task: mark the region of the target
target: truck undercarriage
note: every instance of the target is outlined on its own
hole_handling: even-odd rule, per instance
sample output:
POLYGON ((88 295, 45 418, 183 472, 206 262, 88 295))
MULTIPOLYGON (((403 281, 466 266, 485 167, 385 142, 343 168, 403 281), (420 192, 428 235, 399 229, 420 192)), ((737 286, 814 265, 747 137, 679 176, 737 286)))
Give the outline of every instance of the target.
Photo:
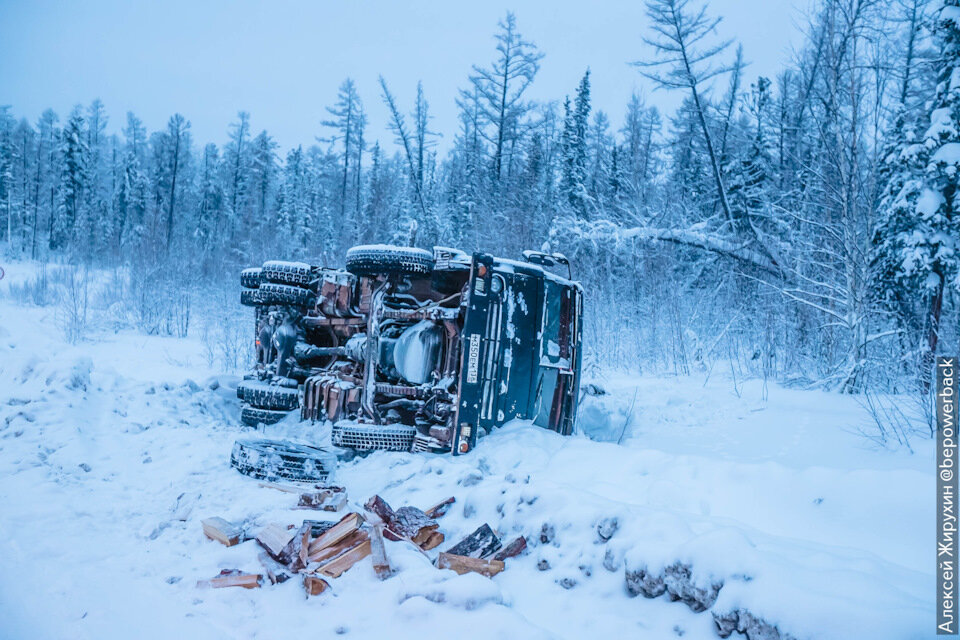
POLYGON ((277 421, 297 407, 303 420, 332 422, 332 444, 359 450, 382 449, 465 453, 475 446, 477 437, 514 418, 526 419, 566 435, 572 431, 579 383, 582 292, 579 284, 551 273, 547 268, 566 264, 565 258, 526 251, 523 263, 438 247, 434 251, 368 244, 349 250, 344 270, 273 261, 243 272, 241 302, 256 309, 258 350, 257 373, 239 387, 248 424, 277 421))

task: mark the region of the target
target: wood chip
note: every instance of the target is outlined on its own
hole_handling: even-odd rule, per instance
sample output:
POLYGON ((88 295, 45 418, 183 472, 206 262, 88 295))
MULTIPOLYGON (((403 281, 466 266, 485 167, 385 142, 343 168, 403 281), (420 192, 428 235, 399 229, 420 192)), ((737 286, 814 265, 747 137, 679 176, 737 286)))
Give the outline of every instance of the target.
POLYGON ((461 575, 468 572, 473 572, 478 573, 487 577, 491 577, 502 571, 505 566, 504 561, 494 560, 487 560, 441 552, 438 557, 436 566, 440 569, 450 569, 461 575))

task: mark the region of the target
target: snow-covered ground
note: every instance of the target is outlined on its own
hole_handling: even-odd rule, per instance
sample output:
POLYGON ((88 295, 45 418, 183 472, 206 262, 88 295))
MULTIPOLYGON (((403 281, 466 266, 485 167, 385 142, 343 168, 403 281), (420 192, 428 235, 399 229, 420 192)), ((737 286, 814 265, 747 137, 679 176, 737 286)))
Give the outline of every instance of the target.
MULTIPOLYGON (((458 501, 440 523, 450 545, 486 521, 508 539, 523 533, 531 543, 528 555, 507 561, 507 570, 492 579, 435 569, 424 556, 401 543, 386 543, 397 574, 380 583, 367 559, 335 581, 330 592, 307 600, 298 581, 256 589, 199 590, 195 584, 227 567, 259 571, 255 541, 228 548, 204 538, 199 520, 216 515, 245 524, 252 531, 269 522, 296 523, 316 513, 293 509, 297 497, 265 488, 229 467, 233 440, 255 434, 238 426, 234 377, 211 370, 198 341, 98 331, 81 344, 68 345, 57 327, 55 309, 16 306, 3 292, 32 271, 14 264, 0 290, 0 638, 286 638, 290 637, 405 638, 716 638, 713 615, 743 609, 797 638, 918 638, 933 637, 934 469, 932 443, 917 439, 913 452, 879 450, 855 431, 870 419, 854 398, 747 382, 739 394, 724 376, 673 378, 611 376, 603 381, 610 395, 586 400, 580 421, 590 434, 564 438, 528 425, 515 423, 483 439, 475 451, 463 457, 378 453, 341 465, 337 478, 357 506, 377 492, 395 507, 409 504, 425 508, 453 494, 458 501), (626 576, 654 581, 677 562, 689 569, 695 588, 723 584, 709 611, 696 613, 683 603, 628 593, 626 576)), ((322 428, 284 423, 267 431, 316 442, 324 437, 322 428)))

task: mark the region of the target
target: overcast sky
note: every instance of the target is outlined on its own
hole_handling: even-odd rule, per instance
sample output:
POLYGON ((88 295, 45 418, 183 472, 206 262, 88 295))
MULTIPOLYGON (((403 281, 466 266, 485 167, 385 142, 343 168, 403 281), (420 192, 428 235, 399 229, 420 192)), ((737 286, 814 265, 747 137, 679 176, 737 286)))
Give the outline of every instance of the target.
MULTIPOLYGON (((324 131, 320 124, 344 77, 355 79, 371 121, 367 139, 391 139, 385 128, 387 115, 378 93, 377 76, 382 73, 404 108, 410 107, 417 81, 422 79, 434 119, 431 127, 449 139, 457 128, 455 98, 457 90, 465 86, 472 64, 488 64, 494 57, 493 33, 507 10, 515 12, 521 33, 547 54, 528 97, 541 100, 560 99, 573 91, 585 69, 591 67, 594 108, 605 110, 618 128, 631 92, 642 91, 651 102, 670 110, 678 96, 655 92, 627 63, 650 54, 639 38, 648 28, 641 1, 600 2, 588 10, 583 0, 453 2, 402 0, 319 2, 272 1, 187 2, 0 0, 0 104, 12 104, 14 114, 34 121, 44 108, 53 107, 63 118, 73 104, 101 97, 111 118, 109 131, 119 131, 128 110, 135 111, 152 131, 164 125, 170 115, 179 111, 191 122, 195 142, 222 142, 238 110, 250 111, 255 132, 266 127, 284 149, 300 143, 309 144, 324 131)), ((719 35, 742 41, 748 61, 747 80, 774 75, 799 42, 797 5, 789 0, 711 0, 710 13, 724 16, 719 35)))

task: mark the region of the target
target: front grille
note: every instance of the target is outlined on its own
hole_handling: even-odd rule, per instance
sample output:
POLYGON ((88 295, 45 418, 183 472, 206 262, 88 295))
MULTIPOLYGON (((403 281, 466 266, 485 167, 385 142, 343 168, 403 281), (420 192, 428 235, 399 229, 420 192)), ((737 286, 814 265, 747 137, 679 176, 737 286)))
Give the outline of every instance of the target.
POLYGON ((331 440, 335 446, 360 450, 410 451, 417 432, 415 427, 401 424, 379 425, 361 424, 349 422, 342 422, 332 426, 331 440))

